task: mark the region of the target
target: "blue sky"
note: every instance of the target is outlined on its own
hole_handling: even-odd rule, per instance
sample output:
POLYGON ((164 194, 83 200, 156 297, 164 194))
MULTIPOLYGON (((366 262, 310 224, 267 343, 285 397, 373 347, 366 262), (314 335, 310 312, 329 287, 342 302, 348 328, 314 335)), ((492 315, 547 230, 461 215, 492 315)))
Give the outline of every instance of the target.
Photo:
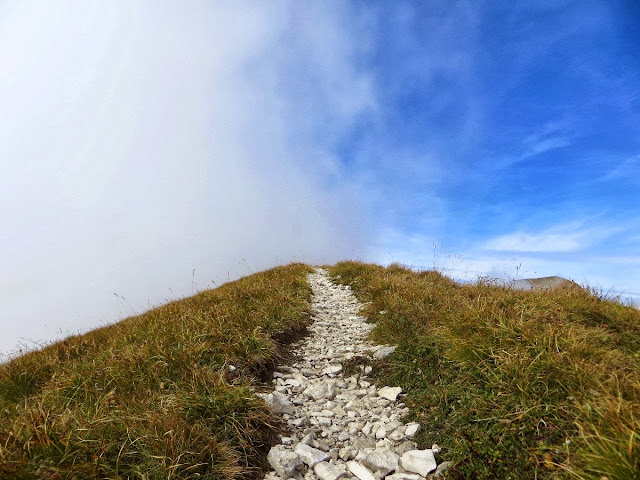
POLYGON ((640 8, 627 1, 450 2, 377 2, 139 1, 42 0, 0 3, 0 178, 0 327, 0 353, 25 348, 108 323, 166 301, 290 260, 329 264, 345 258, 439 268, 460 280, 485 275, 503 278, 560 275, 623 295, 640 297, 640 224, 638 201, 640 175, 640 8))
POLYGON ((432 266, 434 241, 441 261, 452 255, 451 274, 490 273, 502 276, 562 275, 617 291, 640 292, 638 195, 640 176, 640 54, 640 9, 618 2, 523 2, 527 5, 515 7, 509 2, 396 2, 382 6, 374 21, 376 33, 370 59, 379 98, 379 117, 356 134, 346 150, 360 160, 354 170, 371 175, 372 189, 381 195, 375 201, 388 233, 379 238, 379 256, 409 264, 432 266))

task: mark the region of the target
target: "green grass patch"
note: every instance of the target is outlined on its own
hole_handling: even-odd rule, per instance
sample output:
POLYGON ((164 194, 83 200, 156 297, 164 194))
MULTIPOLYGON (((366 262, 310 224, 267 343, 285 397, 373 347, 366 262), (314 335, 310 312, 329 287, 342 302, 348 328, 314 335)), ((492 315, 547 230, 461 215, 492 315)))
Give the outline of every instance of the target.
POLYGON ((380 384, 401 385, 406 392, 412 417, 425 427, 418 440, 424 448, 436 442, 444 448, 443 457, 456 462, 447 477, 461 479, 579 478, 583 479, 632 480, 640 477, 640 312, 574 285, 550 291, 518 291, 484 282, 462 286, 434 271, 417 272, 395 265, 386 268, 357 262, 344 262, 330 268, 330 273, 337 282, 350 285, 361 301, 367 302, 366 315, 377 325, 370 335, 374 341, 400 345, 394 354, 382 363, 376 374, 380 384))
POLYGON ((308 322, 311 290, 305 279, 310 267, 300 264, 293 264, 256 274, 154 309, 144 314, 51 345, 39 351, 29 353, 0 366, 0 478, 33 479, 78 479, 82 478, 139 479, 235 479, 256 478, 269 445, 274 441, 276 420, 253 391, 286 353, 286 344, 301 334, 308 322))

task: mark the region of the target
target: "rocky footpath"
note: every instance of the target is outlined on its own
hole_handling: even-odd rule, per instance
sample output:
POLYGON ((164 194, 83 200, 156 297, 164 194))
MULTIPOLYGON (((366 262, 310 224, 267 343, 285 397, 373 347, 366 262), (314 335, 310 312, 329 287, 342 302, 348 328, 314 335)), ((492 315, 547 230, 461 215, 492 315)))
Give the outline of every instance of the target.
POLYGON ((268 453, 268 460, 274 471, 266 473, 265 480, 338 480, 420 480, 440 477, 450 462, 444 462, 438 467, 434 455, 440 451, 437 445, 425 450, 418 450, 413 439, 421 429, 418 423, 403 424, 400 419, 409 411, 402 402, 402 387, 384 386, 378 387, 366 379, 372 368, 362 361, 360 373, 347 377, 343 375, 343 363, 350 360, 382 359, 394 351, 394 346, 376 346, 365 340, 372 326, 359 315, 361 306, 347 287, 333 284, 325 271, 319 269, 308 277, 313 290, 311 334, 293 346, 299 360, 292 365, 279 367, 274 374, 275 391, 259 395, 287 422, 289 434, 268 453))

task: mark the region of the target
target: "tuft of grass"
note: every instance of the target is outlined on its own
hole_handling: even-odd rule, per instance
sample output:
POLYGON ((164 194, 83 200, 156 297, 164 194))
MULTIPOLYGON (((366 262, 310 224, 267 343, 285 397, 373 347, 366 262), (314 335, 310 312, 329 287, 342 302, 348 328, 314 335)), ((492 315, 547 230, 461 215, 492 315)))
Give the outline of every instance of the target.
POLYGON ((381 364, 376 374, 381 383, 401 385, 407 394, 412 420, 420 421, 425 428, 418 439, 424 448, 436 442, 444 448, 442 455, 456 464, 448 473, 448 478, 465 479, 560 479, 565 478, 621 480, 640 479, 640 312, 575 285, 548 291, 519 291, 481 281, 471 285, 460 285, 434 271, 416 272, 395 264, 387 268, 356 262, 342 262, 329 269, 335 281, 350 285, 362 302, 369 302, 365 313, 376 325, 370 336, 375 341, 400 345, 394 354, 381 364))
POLYGON ((43 479, 107 478, 114 479, 234 479, 257 478, 269 445, 275 440, 276 421, 254 391, 286 353, 286 344, 304 332, 307 325, 311 290, 305 278, 311 268, 302 264, 293 264, 256 274, 188 298, 163 305, 148 312, 18 357, 0 366, 0 478, 43 479))

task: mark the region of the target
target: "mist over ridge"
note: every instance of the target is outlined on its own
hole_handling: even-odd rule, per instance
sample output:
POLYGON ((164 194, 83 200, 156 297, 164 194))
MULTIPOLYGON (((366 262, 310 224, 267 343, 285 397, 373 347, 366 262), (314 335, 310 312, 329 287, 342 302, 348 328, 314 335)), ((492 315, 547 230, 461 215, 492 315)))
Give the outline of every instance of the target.
POLYGON ((487 3, 330 0, 322 3, 188 0, 177 5, 165 0, 115 1, 38 0, 0 5, 0 199, 0 300, 1 352, 83 331, 230 279, 291 261, 327 264, 350 258, 385 265, 396 262, 415 268, 444 268, 447 275, 466 282, 485 276, 508 279, 561 276, 623 297, 640 298, 640 218, 637 199, 640 175, 640 62, 637 57, 638 9, 630 4, 600 0, 516 4, 503 0, 487 3), (445 264, 434 262, 434 245, 440 250, 445 264))
MULTIPOLYGON (((292 7, 284 3, 269 7, 250 1, 241 6, 142 2, 135 5, 71 1, 2 7, 0 60, 12 73, 1 82, 3 167, 0 192, 3 209, 0 308, 3 330, 0 352, 10 352, 21 342, 27 346, 99 326, 152 306, 272 266, 298 260, 321 263, 352 256, 361 251, 367 220, 348 185, 333 185, 328 170, 335 161, 330 140, 314 138, 308 133, 319 122, 338 122, 343 129, 368 103, 353 101, 350 113, 329 100, 318 113, 305 109, 314 93, 296 75, 297 56, 305 54, 309 64, 327 33, 291 23, 292 7), (302 36, 307 45, 303 52, 283 52, 282 43, 287 36, 302 36), (281 85, 299 86, 297 94, 281 91, 281 85)), ((350 52, 342 47, 332 63, 346 69, 337 80, 333 71, 316 70, 315 85, 333 84, 347 93, 362 84, 358 72, 350 68, 350 52)), ((325 9, 316 9, 318 15, 335 15, 325 9)))

